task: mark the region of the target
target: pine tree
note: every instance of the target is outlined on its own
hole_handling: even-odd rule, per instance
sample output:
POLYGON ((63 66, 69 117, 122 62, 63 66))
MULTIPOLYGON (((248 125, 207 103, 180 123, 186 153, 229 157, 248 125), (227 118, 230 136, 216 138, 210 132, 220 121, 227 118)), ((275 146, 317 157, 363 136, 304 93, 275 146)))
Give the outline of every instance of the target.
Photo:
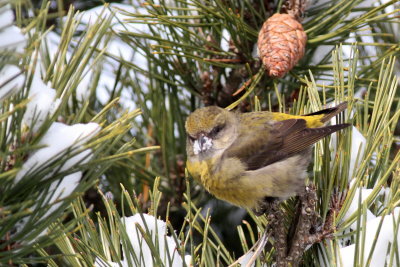
POLYGON ((57 13, 49 13, 50 2, 44 1, 40 9, 35 9, 30 1, 0 1, 0 34, 15 42, 0 44, 0 169, 0 265, 43 263, 53 266, 210 266, 243 265, 318 266, 396 266, 400 264, 399 204, 400 154, 398 150, 400 105, 398 78, 399 68, 398 1, 374 2, 354 0, 342 1, 238 1, 226 0, 132 1, 128 4, 106 4, 91 10, 79 12, 70 7, 66 13, 60 5, 57 13), (321 141, 315 147, 308 182, 309 188, 307 214, 298 209, 299 197, 290 198, 279 206, 285 220, 276 231, 289 232, 282 238, 264 231, 270 223, 267 216, 256 217, 251 211, 245 211, 216 200, 195 183, 185 171, 185 119, 196 107, 215 105, 242 112, 268 110, 299 114, 316 111, 327 104, 349 101, 349 112, 336 119, 353 124, 353 128, 321 141), (306 234, 299 235, 297 230, 291 230, 297 220, 306 234))

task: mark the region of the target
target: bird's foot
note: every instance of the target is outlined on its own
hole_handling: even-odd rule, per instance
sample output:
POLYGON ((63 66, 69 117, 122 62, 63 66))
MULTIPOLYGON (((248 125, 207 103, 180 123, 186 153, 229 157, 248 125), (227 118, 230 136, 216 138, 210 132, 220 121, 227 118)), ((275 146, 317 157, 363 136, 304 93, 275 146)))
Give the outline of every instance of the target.
POLYGON ((275 208, 276 210, 276 203, 280 204, 279 203, 278 198, 272 197, 265 197, 261 203, 260 202, 257 208, 252 210, 255 215, 257 216, 261 216, 265 214, 269 215, 270 214, 272 213, 275 208))

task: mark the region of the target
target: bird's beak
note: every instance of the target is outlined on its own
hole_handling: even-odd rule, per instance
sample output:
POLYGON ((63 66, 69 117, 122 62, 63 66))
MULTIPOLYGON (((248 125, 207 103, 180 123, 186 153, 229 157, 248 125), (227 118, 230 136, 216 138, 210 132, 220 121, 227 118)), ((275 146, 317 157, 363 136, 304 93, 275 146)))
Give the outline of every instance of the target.
POLYGON ((196 155, 207 150, 212 147, 212 139, 208 137, 203 134, 201 134, 199 138, 194 142, 193 147, 194 152, 196 155))
POLYGON ((199 144, 201 152, 205 151, 206 150, 206 146, 207 140, 208 138, 202 134, 198 139, 199 144))

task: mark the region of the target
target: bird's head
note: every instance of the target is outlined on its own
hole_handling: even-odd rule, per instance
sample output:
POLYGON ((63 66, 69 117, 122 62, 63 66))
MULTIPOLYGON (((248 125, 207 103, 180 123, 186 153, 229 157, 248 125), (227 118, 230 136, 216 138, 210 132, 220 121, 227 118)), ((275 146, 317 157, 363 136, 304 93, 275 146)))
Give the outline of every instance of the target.
POLYGON ((201 156, 212 155, 212 152, 223 150, 229 147, 235 139, 237 135, 237 118, 235 114, 224 109, 214 106, 210 106, 195 110, 187 119, 185 127, 186 127, 187 137, 187 150, 188 156, 201 156))

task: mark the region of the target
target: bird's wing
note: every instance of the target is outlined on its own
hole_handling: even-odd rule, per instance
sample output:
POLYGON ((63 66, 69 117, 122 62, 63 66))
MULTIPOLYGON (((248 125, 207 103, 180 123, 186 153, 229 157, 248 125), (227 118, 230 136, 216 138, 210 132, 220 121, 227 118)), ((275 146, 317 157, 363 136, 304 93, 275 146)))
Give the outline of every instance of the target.
POLYGON ((348 126, 344 124, 329 126, 318 128, 306 128, 306 121, 302 119, 291 119, 275 122, 246 124, 244 125, 252 125, 246 129, 240 129, 237 140, 224 152, 223 157, 238 157, 243 163, 247 165, 247 170, 255 170, 294 155, 303 151, 324 137, 332 133, 348 126))

